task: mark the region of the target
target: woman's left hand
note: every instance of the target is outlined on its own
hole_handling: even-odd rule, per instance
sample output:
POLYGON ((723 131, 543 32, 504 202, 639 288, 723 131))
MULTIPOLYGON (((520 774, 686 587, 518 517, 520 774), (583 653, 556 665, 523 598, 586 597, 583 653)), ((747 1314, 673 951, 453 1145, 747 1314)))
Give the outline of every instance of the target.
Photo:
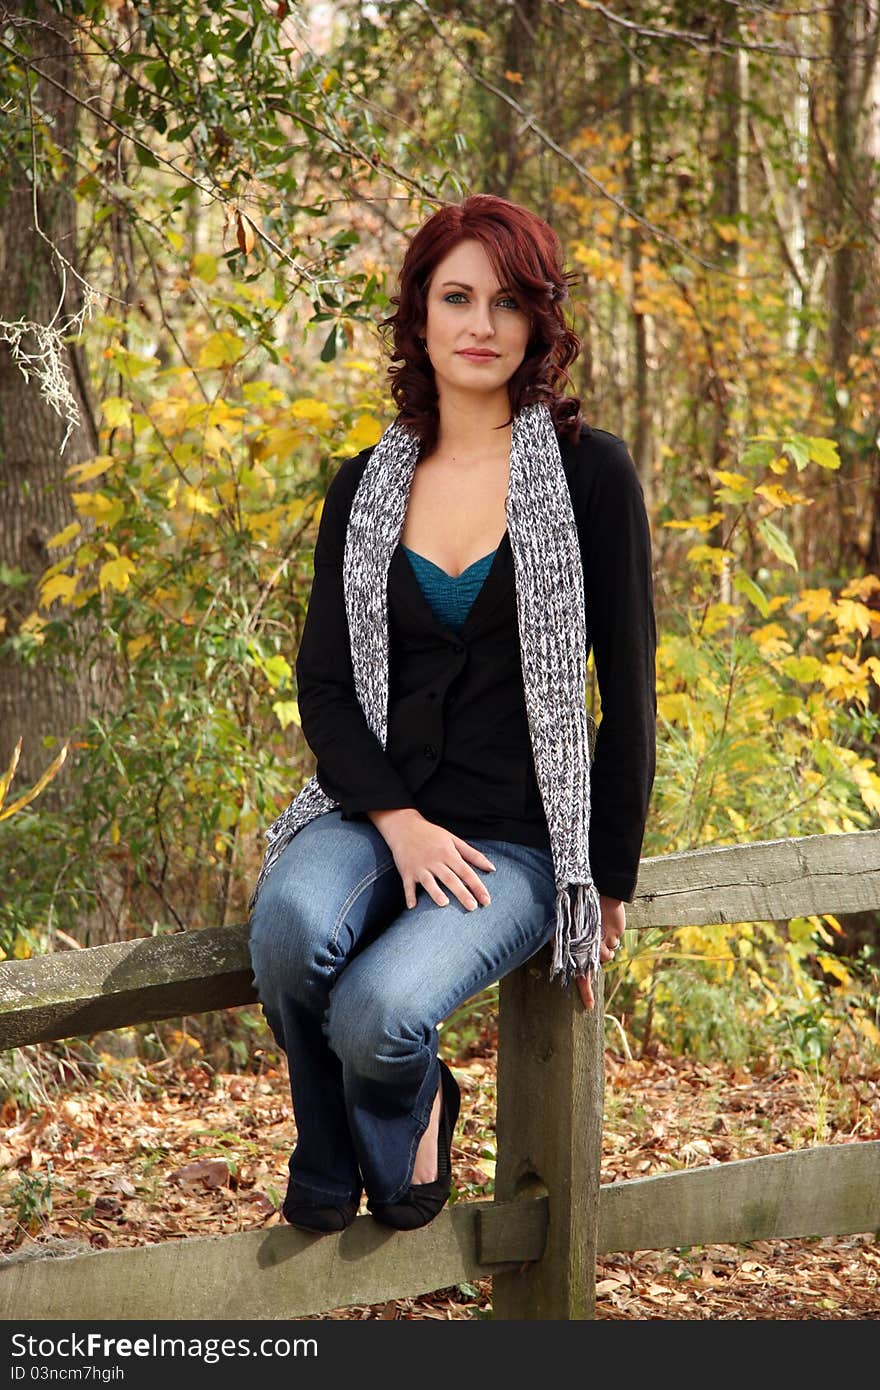
MULTIPOLYGON (((600 959, 603 964, 612 959, 622 939, 626 925, 624 901, 599 894, 602 924, 602 939, 600 947, 600 959)), ((595 1004, 591 980, 591 972, 586 975, 576 978, 576 982, 580 996, 585 1008, 592 1010, 595 1004)))

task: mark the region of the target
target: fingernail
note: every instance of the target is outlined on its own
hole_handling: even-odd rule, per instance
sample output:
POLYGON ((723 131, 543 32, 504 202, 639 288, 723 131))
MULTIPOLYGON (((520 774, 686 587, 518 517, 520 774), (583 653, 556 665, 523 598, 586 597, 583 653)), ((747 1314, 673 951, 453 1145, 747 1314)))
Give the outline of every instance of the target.
POLYGON ((489 867, 490 871, 494 872, 495 870, 496 872, 496 867, 494 864, 490 864, 489 867))

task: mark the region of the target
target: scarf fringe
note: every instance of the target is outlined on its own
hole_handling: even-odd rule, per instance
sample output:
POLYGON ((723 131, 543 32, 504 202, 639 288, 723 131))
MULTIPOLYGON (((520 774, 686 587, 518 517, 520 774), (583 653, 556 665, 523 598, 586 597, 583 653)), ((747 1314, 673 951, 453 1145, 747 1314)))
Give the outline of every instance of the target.
POLYGON ((550 979, 561 973, 563 987, 567 987, 573 978, 584 976, 600 967, 601 927, 601 910, 598 892, 593 883, 568 883, 559 888, 556 898, 556 926, 550 979))

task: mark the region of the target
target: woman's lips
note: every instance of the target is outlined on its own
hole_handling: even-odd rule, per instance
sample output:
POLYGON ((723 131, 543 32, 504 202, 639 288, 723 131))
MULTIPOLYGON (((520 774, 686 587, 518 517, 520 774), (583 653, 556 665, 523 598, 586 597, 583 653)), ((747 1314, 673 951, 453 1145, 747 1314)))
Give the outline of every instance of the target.
POLYGON ((495 360, 500 354, 492 352, 485 352, 466 350, 460 350, 457 355, 461 355, 469 358, 473 360, 495 360))

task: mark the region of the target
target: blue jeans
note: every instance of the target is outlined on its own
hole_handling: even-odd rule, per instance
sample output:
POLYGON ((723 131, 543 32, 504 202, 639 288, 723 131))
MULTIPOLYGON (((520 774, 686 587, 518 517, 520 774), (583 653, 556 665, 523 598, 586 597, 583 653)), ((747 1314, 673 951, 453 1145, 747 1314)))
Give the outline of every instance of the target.
POLYGON ((266 879, 250 917, 249 947, 257 992, 275 1039, 287 1055, 298 1140, 290 1161, 292 1199, 321 1202, 358 1199, 364 1185, 373 1202, 399 1201, 411 1183, 418 1143, 428 1124, 439 1079, 437 1024, 465 1001, 527 960, 551 938, 555 922, 555 885, 550 851, 497 840, 469 839, 497 867, 495 872, 474 869, 490 889, 491 904, 468 910, 444 887, 450 903, 439 907, 420 885, 415 906, 407 910, 402 881, 386 841, 369 819, 343 821, 338 810, 318 816, 295 835, 266 879))

